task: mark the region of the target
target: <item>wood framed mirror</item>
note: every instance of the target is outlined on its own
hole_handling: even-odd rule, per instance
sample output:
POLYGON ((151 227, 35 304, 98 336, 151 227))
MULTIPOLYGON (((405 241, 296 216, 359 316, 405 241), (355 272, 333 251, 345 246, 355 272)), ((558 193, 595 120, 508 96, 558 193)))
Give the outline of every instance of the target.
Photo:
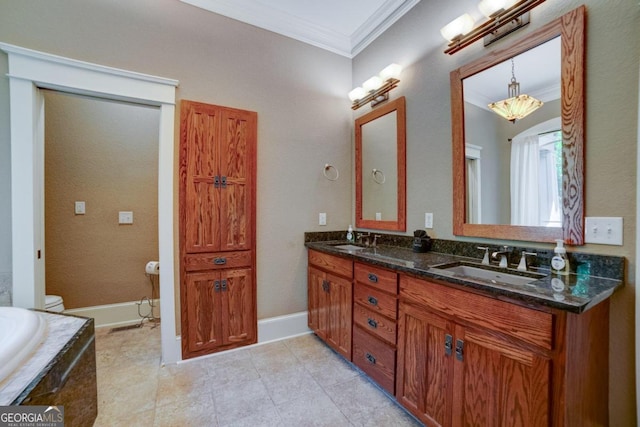
POLYGON ((356 227, 361 228, 397 231, 406 231, 406 105, 404 96, 383 105, 355 120, 356 188, 356 227))
MULTIPOLYGON (((451 72, 450 76, 451 90, 453 164, 453 231, 454 235, 512 240, 552 242, 556 239, 562 239, 569 245, 584 245, 584 166, 585 78, 585 7, 581 6, 544 26, 503 49, 494 51, 451 72), (559 145, 557 168, 562 171, 558 182, 558 202, 556 227, 540 221, 529 225, 519 225, 510 212, 506 219, 490 220, 474 213, 478 203, 502 211, 517 210, 510 198, 507 202, 495 201, 474 187, 482 188, 468 159, 479 158, 483 147, 476 145, 477 139, 469 126, 472 108, 465 96, 466 83, 471 79, 494 68, 507 64, 510 72, 505 76, 496 77, 505 87, 503 95, 493 101, 506 98, 506 87, 515 68, 515 76, 519 75, 517 64, 523 56, 537 49, 545 49, 555 41, 558 45, 560 53, 558 73, 559 97, 556 101, 559 145), (474 200, 480 195, 481 201, 474 200)), ((521 197, 518 187, 511 189, 517 178, 512 175, 517 168, 507 163, 506 172, 487 184, 499 193, 521 197)), ((510 163, 511 139, 499 138, 499 149, 493 150, 510 163)), ((513 126, 506 120, 487 109, 484 117, 494 117, 509 126, 513 126)), ((547 60, 542 60, 529 67, 540 67, 532 71, 540 73, 547 60)), ((531 116, 539 114, 540 120, 551 122, 549 117, 535 111, 531 116)), ((523 92, 528 81, 522 78, 523 92)))

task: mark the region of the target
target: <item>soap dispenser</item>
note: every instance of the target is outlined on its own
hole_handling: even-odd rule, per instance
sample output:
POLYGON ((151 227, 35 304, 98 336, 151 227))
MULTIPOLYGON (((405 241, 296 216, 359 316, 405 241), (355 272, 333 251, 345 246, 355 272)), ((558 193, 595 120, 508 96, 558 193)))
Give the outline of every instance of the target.
POLYGON ((554 250, 554 255, 551 261, 552 272, 556 274, 563 275, 568 275, 570 271, 570 267, 566 252, 566 248, 564 248, 564 243, 562 239, 557 239, 556 241, 557 245, 554 250))
POLYGON ((352 243, 355 241, 354 236, 352 225, 349 225, 346 236, 347 241, 352 242, 352 243))

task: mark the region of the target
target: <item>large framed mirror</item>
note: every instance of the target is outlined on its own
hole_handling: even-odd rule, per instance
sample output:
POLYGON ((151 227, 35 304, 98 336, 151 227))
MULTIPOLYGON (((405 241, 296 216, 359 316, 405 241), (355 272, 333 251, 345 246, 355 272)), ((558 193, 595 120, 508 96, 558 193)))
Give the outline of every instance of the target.
POLYGON ((559 238, 572 245, 584 244, 584 121, 585 7, 581 6, 501 50, 497 50, 451 72, 452 133, 453 155, 453 231, 455 235, 514 240, 549 242, 559 238), (542 107, 522 119, 511 122, 490 110, 488 104, 508 97, 507 88, 512 78, 520 83, 521 93, 530 95, 543 101, 542 107))
POLYGON ((356 227, 372 229, 402 231, 406 231, 406 106, 404 97, 400 97, 362 116, 355 121, 356 185, 356 227))

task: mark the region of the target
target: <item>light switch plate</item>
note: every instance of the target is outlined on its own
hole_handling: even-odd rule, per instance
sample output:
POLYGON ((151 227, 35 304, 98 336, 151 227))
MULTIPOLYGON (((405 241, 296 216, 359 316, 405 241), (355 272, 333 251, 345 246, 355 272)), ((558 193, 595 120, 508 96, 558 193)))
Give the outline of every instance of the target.
POLYGON ((585 217, 585 243, 590 243, 612 245, 623 245, 623 217, 585 217))
POLYGON ((85 208, 85 202, 83 201, 76 201, 75 204, 75 214, 78 215, 84 215, 86 211, 85 208))
POLYGON ((433 229, 433 213, 425 213, 425 228, 433 229))
POLYGON ((327 222, 327 214, 325 213, 319 213, 319 225, 324 226, 326 226, 327 222))
POLYGON ((133 224, 133 212, 131 211, 120 211, 119 214, 119 224, 133 224))
POLYGON ((376 212, 375 217, 376 221, 381 221, 382 219, 382 213, 380 212, 376 212))

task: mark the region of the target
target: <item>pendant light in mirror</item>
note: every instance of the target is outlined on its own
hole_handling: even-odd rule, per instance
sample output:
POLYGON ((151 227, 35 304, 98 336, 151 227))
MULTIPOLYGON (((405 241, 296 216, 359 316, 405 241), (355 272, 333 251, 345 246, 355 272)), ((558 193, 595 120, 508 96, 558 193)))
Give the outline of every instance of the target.
POLYGON ((520 84, 516 81, 514 68, 515 69, 514 59, 511 57, 512 69, 512 77, 508 87, 508 98, 500 101, 489 104, 488 107, 494 112, 512 123, 527 116, 542 106, 544 102, 525 94, 520 94, 520 84))

